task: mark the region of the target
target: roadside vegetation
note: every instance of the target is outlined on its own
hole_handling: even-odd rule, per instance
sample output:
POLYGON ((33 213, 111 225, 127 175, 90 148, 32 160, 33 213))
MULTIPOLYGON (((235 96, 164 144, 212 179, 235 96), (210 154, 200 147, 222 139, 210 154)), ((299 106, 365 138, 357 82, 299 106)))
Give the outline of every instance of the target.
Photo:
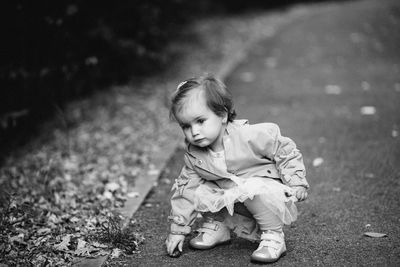
MULTIPOLYGON (((54 99, 40 99, 41 93, 31 93, 40 100, 37 111, 21 97, 19 101, 6 101, 8 110, 3 106, 2 127, 8 133, 2 135, 2 142, 9 139, 3 137, 31 136, 30 141, 18 146, 11 140, 8 145, 13 149, 2 155, 0 173, 0 262, 12 266, 65 266, 84 257, 95 257, 99 255, 109 255, 113 257, 134 252, 145 240, 143 234, 139 232, 134 218, 123 218, 118 212, 128 198, 134 197, 139 193, 130 191, 130 187, 145 168, 157 171, 157 166, 151 166, 151 153, 159 153, 158 147, 176 137, 176 128, 169 122, 164 104, 166 93, 173 88, 178 80, 205 70, 216 71, 243 48, 248 40, 268 35, 264 25, 273 21, 260 16, 215 16, 209 18, 199 19, 178 30, 176 37, 164 45, 161 55, 170 59, 167 69, 159 72, 150 72, 145 75, 132 71, 128 81, 110 79, 112 84, 98 86, 108 90, 97 90, 97 79, 92 83, 86 79, 94 76, 81 75, 83 85, 75 87, 76 79, 57 81, 50 88, 30 85, 35 74, 20 76, 14 80, 16 88, 53 89, 65 81, 65 86, 53 93, 57 94, 67 88, 89 90, 92 85, 96 92, 73 95, 75 91, 65 92, 71 97, 61 98, 59 103, 54 99), (50 119, 36 121, 34 114, 42 114, 49 112, 50 119), (51 110, 44 107, 51 102, 51 110), (26 84, 20 88, 19 83, 26 84)), ((97 72, 102 60, 100 56, 90 57, 84 54, 82 67, 90 69, 99 75, 109 72, 97 72)), ((69 16, 74 16, 85 9, 75 2, 61 8, 69 16)), ((54 72, 44 72, 42 79, 52 79, 54 72)), ((142 65, 137 58, 135 67, 142 65)), ((103 56, 114 56, 110 51, 103 56)), ((125 62, 120 61, 122 70, 125 62)), ((127 54, 127 58, 135 57, 127 54)))

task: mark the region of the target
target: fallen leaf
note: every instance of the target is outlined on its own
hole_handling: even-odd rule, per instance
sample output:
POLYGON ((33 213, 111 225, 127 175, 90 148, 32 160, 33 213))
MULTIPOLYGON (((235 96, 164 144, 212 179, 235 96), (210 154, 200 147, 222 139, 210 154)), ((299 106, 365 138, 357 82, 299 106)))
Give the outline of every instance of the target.
POLYGON ((268 67, 269 68, 275 68, 277 64, 277 61, 275 57, 268 57, 265 62, 265 63, 268 67))
POLYGON ((105 256, 109 254, 109 251, 100 249, 100 250, 93 254, 94 259, 95 258, 101 256, 105 256))
POLYGON ((63 161, 63 166, 65 170, 70 171, 74 171, 78 170, 79 166, 79 165, 76 158, 73 157, 65 159, 64 163, 63 161))
POLYGON ((67 181, 71 181, 72 179, 72 175, 68 173, 65 173, 64 175, 64 179, 67 181))
POLYGON ((393 129, 392 132, 392 137, 395 138, 399 136, 399 131, 397 129, 393 129))
POLYGON ((314 159, 312 163, 313 166, 316 167, 320 166, 324 161, 323 158, 319 157, 318 157, 314 159))
POLYGON ((59 244, 55 244, 54 247, 54 249, 61 251, 69 251, 69 250, 68 246, 70 245, 71 235, 67 235, 63 237, 61 242, 59 244))
POLYGON ((168 184, 167 185, 171 184, 171 180, 167 178, 164 178, 160 181, 164 184, 168 184))
POLYGON ((76 250, 74 252, 75 255, 79 256, 83 256, 83 257, 87 256, 91 256, 90 253, 95 249, 89 246, 85 246, 87 245, 87 242, 82 239, 78 239, 78 242, 76 250))
POLYGON ((9 239, 11 242, 15 242, 23 244, 26 244, 24 240, 23 240, 25 235, 22 233, 21 233, 17 235, 9 238, 9 239))
POLYGON ((111 183, 107 183, 105 186, 105 190, 108 191, 113 192, 119 189, 120 187, 120 185, 118 183, 114 182, 109 182, 111 183))
POLYGON ((79 249, 80 248, 84 248, 87 243, 87 242, 80 238, 78 240, 77 248, 79 249))
POLYGON ((362 90, 363 89, 365 91, 369 91, 370 89, 370 84, 368 82, 364 81, 361 83, 362 90))
POLYGON ((113 194, 109 191, 105 191, 103 194, 103 196, 107 199, 113 199, 113 194))
POLYGON ((371 232, 365 232, 364 235, 369 237, 378 238, 386 237, 387 235, 383 233, 371 232))
POLYGON ((120 249, 116 248, 115 247, 112 251, 112 253, 110 255, 112 259, 114 258, 118 258, 122 253, 122 251, 120 249))
POLYGON ((376 112, 376 108, 373 106, 365 106, 361 107, 360 111, 362 115, 374 115, 376 112))
POLYGON ((130 198, 136 198, 140 196, 140 193, 138 192, 129 192, 128 194, 127 192, 127 197, 130 198))
POLYGON ((100 248, 107 248, 108 246, 104 244, 100 243, 96 241, 95 241, 91 244, 93 247, 100 248))
POLYGON ((364 177, 365 175, 365 179, 366 178, 372 179, 376 177, 375 176, 374 173, 365 173, 364 177))
POLYGON ((54 214, 50 214, 48 217, 48 221, 51 223, 56 224, 60 223, 62 221, 61 218, 54 214))
POLYGON ((336 192, 340 192, 341 190, 341 188, 339 187, 335 187, 331 189, 336 192))
POLYGON ((37 238, 33 241, 34 246, 40 246, 44 243, 47 243, 48 241, 49 238, 50 240, 50 235, 46 236, 42 236, 37 238))
POLYGON ((366 197, 364 196, 352 193, 351 192, 351 196, 355 198, 366 199, 366 197))
POLYGON ((325 93, 328 94, 333 95, 337 95, 341 94, 342 90, 340 86, 336 85, 326 85, 325 88, 325 93))
POLYGON ((40 235, 44 235, 47 234, 51 232, 51 229, 49 228, 42 228, 40 229, 36 232, 40 235))
POLYGON ((90 257, 91 255, 92 249, 87 247, 83 247, 85 248, 79 248, 79 249, 77 248, 74 252, 75 255, 82 257, 90 257))
POLYGON ((69 219, 71 221, 69 222, 76 223, 80 221, 81 220, 77 217, 74 216, 69 219))
POLYGON ((152 169, 148 171, 148 175, 157 175, 155 176, 159 175, 160 171, 161 170, 156 169, 152 169))

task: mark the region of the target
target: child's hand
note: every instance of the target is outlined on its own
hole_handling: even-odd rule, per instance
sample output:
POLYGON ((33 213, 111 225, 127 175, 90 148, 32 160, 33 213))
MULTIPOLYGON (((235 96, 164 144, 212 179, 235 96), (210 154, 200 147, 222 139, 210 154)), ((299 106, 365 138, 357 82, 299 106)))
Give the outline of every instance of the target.
POLYGON ((175 256, 174 253, 175 248, 178 247, 178 248, 181 253, 183 249, 183 245, 185 237, 184 235, 173 234, 169 234, 169 235, 166 240, 165 245, 166 243, 167 253, 171 256, 175 256))
POLYGON ((295 186, 291 188, 295 189, 293 190, 295 191, 294 194, 298 200, 299 202, 301 201, 305 201, 303 200, 307 199, 308 195, 307 190, 305 187, 301 186, 295 186))

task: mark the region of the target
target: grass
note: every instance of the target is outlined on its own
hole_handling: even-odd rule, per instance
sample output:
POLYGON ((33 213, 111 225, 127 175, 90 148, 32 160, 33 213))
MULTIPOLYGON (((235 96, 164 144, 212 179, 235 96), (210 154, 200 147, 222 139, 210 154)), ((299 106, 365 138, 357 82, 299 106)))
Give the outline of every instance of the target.
POLYGON ((126 254, 131 254, 138 249, 139 244, 144 241, 144 237, 140 233, 136 232, 132 223, 130 223, 127 227, 123 227, 123 221, 121 217, 116 214, 116 215, 108 217, 108 220, 101 225, 93 234, 91 237, 94 240, 99 242, 103 244, 107 244, 110 249, 113 249, 117 248, 121 250, 126 254))

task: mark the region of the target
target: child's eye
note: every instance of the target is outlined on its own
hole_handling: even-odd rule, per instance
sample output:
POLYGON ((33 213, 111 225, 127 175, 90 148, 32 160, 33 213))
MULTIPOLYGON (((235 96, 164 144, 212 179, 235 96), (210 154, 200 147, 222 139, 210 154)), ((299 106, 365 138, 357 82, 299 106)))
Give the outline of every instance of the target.
POLYGON ((199 119, 198 122, 199 123, 201 124, 205 122, 205 119, 199 119))
POLYGON ((181 125, 181 128, 184 129, 188 129, 189 127, 189 125, 181 125))

